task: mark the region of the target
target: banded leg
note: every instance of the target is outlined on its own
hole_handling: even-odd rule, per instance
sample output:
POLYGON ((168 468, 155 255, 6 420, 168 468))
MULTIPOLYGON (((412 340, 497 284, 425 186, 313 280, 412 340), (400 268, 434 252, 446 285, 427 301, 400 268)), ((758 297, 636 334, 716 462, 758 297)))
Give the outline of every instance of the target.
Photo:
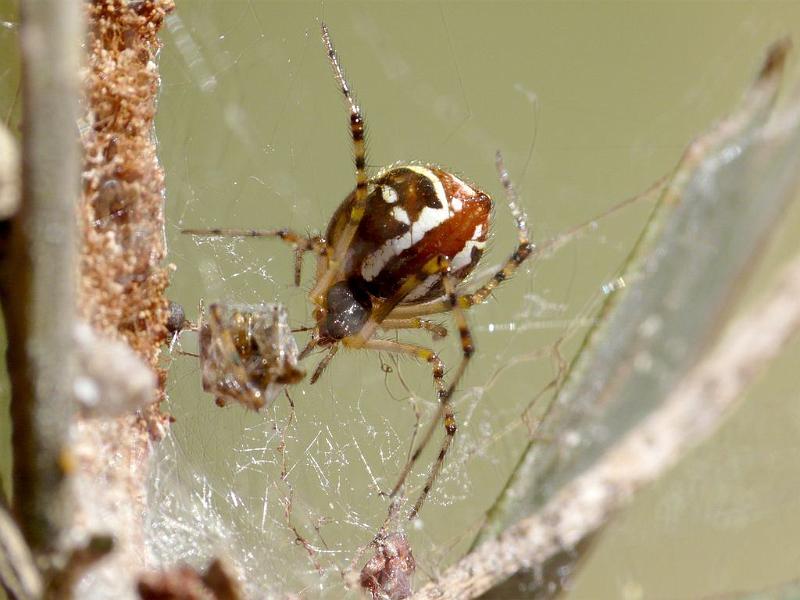
POLYGON ((305 251, 301 249, 295 247, 294 272, 294 282, 296 287, 299 287, 301 282, 301 276, 302 270, 303 258, 305 251))
MULTIPOLYGON (((406 319, 396 321, 384 320, 380 326, 383 329, 411 329, 415 328, 424 329, 431 331, 435 339, 446 336, 447 332, 443 326, 431 322, 418 319, 406 319)), ((318 365, 310 379, 311 384, 315 383, 322 374, 338 350, 339 345, 335 344, 330 349, 328 353, 318 365)), ((430 355, 440 362, 437 356, 427 349, 421 348, 420 351, 424 350, 427 354, 424 357, 419 351, 414 355, 429 362, 435 360, 429 356, 430 355)), ((300 355, 299 359, 305 358, 316 345, 316 340, 312 339, 300 355)), ((444 392, 443 384, 437 383, 437 388, 440 394, 444 392)), ((372 340, 368 340, 366 344, 361 347, 374 349, 371 344, 372 340)), ((388 343, 403 345, 398 342, 393 342, 389 340, 385 340, 388 343)), ((384 340, 374 340, 382 343, 384 340)), ((434 378, 436 378, 436 372, 434 372, 434 378)), ((399 351, 395 350, 386 349, 390 351, 399 351)))
POLYGON ((384 330, 411 329, 422 329, 431 332, 434 340, 438 340, 447 336, 447 330, 443 325, 427 320, 414 317, 401 319, 387 318, 380 323, 380 328, 384 330))
MULTIPOLYGON (((464 313, 457 301, 456 285, 450 272, 449 260, 445 257, 439 256, 427 262, 420 274, 410 276, 403 284, 394 297, 381 306, 362 329, 357 336, 351 336, 342 340, 346 345, 354 347, 374 347, 374 342, 380 341, 368 339, 374 331, 367 328, 370 323, 375 318, 374 327, 380 326, 386 315, 391 314, 393 307, 418 286, 430 275, 443 272, 447 300, 460 334, 463 353, 463 358, 450 384, 446 388, 439 386, 437 390, 440 406, 436 416, 404 467, 390 495, 394 498, 404 484, 408 475, 431 439, 440 421, 444 423, 446 436, 437 458, 422 492, 409 515, 409 520, 416 517, 441 470, 447 452, 457 431, 457 427, 451 403, 452 395, 462 376, 471 357, 474 353, 474 346, 464 313), (367 336, 364 340, 358 337, 363 334, 367 336)), ((423 359, 427 357, 415 354, 423 359)))
MULTIPOLYGON (((509 278, 518 267, 530 254, 533 248, 529 240, 527 221, 523 211, 519 208, 516 195, 499 151, 496 156, 496 167, 507 196, 508 203, 517 225, 519 242, 518 247, 502 268, 485 284, 472 294, 460 296, 456 293, 456 285, 447 268, 444 279, 445 297, 428 304, 426 314, 451 311, 459 333, 462 349, 462 360, 448 387, 441 397, 440 409, 436 419, 426 432, 410 459, 391 495, 396 494, 402 486, 405 478, 423 451, 433 434, 434 428, 440 417, 444 422, 446 435, 422 492, 409 515, 409 519, 414 519, 419 512, 442 469, 446 455, 452 443, 457 427, 453 414, 451 402, 453 394, 460 381, 475 350, 472 336, 467 323, 464 311, 475 304, 483 302, 494 289, 504 280, 509 278)), ((400 318, 402 310, 395 310, 390 316, 400 318)), ((409 312, 415 308, 419 311, 419 307, 408 307, 409 312)))
POLYGON ((330 362, 337 352, 339 348, 339 344, 333 344, 330 348, 328 352, 322 360, 318 365, 310 379, 310 383, 313 384, 317 381, 327 367, 330 362))
MULTIPOLYGON (((413 520, 419 512, 442 469, 446 455, 456 434, 457 426, 452 407, 452 396, 462 377, 475 351, 473 339, 463 310, 458 301, 458 297, 456 293, 456 284, 448 269, 444 278, 444 283, 447 296, 459 334, 462 350, 462 359, 447 388, 440 398, 440 409, 437 418, 423 438, 409 461, 409 472, 432 436, 434 426, 438 423, 438 418, 442 418, 446 434, 438 455, 422 491, 409 514, 409 520, 413 520)), ((402 483, 401 481, 392 493, 396 493, 402 483)))
POLYGON ((531 253, 534 247, 530 241, 526 215, 519 207, 517 194, 513 187, 508 173, 504 165, 501 153, 497 151, 496 156, 496 168, 506 195, 508 204, 515 219, 518 232, 518 245, 514 252, 501 269, 496 272, 493 277, 477 290, 470 294, 459 298, 459 305, 463 308, 468 308, 473 305, 483 303, 494 289, 504 281, 510 278, 520 265, 531 253))
POLYGON ((432 368, 434 381, 437 391, 437 396, 442 396, 446 391, 444 383, 444 364, 435 352, 422 346, 383 339, 372 339, 367 341, 363 348, 372 350, 388 352, 412 356, 429 363, 432 368))
POLYGON ((356 183, 354 198, 348 221, 329 259, 326 271, 308 295, 315 304, 320 305, 324 302, 324 294, 335 278, 341 266, 366 209, 367 193, 366 154, 364 138, 365 134, 365 124, 360 108, 353 98, 350 87, 347 82, 331 40, 327 26, 322 22, 321 27, 322 37, 335 78, 346 101, 350 114, 350 130, 353 143, 356 183))
MULTIPOLYGON (((519 208, 518 198, 502 160, 502 155, 498 152, 496 156, 496 165, 500 179, 505 191, 510 209, 515 219, 518 231, 518 246, 502 267, 483 285, 472 293, 459 296, 458 305, 463 309, 467 309, 486 300, 491 293, 495 289, 504 281, 510 278, 522 262, 528 258, 534 249, 534 245, 530 242, 526 214, 519 208)), ((401 319, 443 313, 451 309, 450 301, 446 295, 420 304, 396 307, 389 316, 393 319, 401 319)))
POLYGON ((301 264, 302 255, 306 252, 313 252, 317 254, 325 254, 326 246, 323 240, 318 236, 307 237, 287 229, 262 230, 223 228, 198 229, 192 228, 181 230, 181 233, 201 237, 227 237, 260 238, 272 237, 277 238, 293 246, 295 253, 295 285, 300 286, 301 264))
MULTIPOLYGON (((445 401, 447 393, 444 383, 444 364, 436 353, 422 346, 381 339, 369 339, 362 348, 408 355, 428 362, 432 366, 434 382, 437 390, 437 395, 440 401, 440 408, 435 417, 425 432, 424 436, 403 468, 389 496, 394 497, 404 484, 412 468, 443 418, 447 432, 446 442, 440 451, 437 461, 437 466, 442 463, 451 441, 457 430, 454 414, 449 403, 445 401)), ((422 496, 409 515, 409 519, 413 519, 421 507, 422 501, 429 491, 432 484, 430 477, 422 496)))

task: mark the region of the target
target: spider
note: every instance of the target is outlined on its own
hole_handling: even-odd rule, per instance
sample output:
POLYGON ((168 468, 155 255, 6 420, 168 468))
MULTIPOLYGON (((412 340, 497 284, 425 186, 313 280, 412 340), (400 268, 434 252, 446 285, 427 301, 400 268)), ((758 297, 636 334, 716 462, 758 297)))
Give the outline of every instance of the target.
POLYGON ((394 164, 370 179, 366 173, 365 124, 361 109, 354 99, 325 24, 321 26, 322 39, 335 78, 349 110, 356 185, 333 214, 324 236, 304 236, 287 229, 263 231, 239 229, 186 229, 184 233, 203 236, 276 237, 292 245, 295 251, 295 285, 300 283, 302 257, 307 251, 317 255, 317 279, 309 294, 315 325, 309 328, 312 336, 299 358, 304 358, 315 348, 329 349, 311 377, 311 383, 316 382, 341 346, 408 355, 430 363, 439 404, 437 414, 405 464, 389 497, 395 498, 441 421, 446 433, 423 489, 408 516, 414 520, 438 477, 458 428, 451 401, 454 391, 476 350, 464 311, 485 301, 497 286, 510 277, 532 251, 525 214, 518 206, 517 198, 499 152, 496 156, 496 167, 519 233, 517 246, 503 266, 472 293, 461 293, 458 287, 479 263, 488 237, 493 202, 490 196, 445 170, 432 165, 394 164), (427 347, 376 337, 377 331, 420 329, 432 332, 434 340, 446 335, 446 329, 422 317, 451 312, 460 337, 462 358, 448 385, 444 380, 444 364, 435 352, 427 347))

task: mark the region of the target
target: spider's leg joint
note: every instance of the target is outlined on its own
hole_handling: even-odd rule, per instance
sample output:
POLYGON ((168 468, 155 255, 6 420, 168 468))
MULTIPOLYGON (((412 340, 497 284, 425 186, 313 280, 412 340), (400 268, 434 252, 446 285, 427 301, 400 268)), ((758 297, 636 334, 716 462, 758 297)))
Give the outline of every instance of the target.
POLYGON ((362 336, 354 335, 352 336, 348 336, 342 339, 341 341, 345 347, 355 349, 359 349, 364 347, 366 340, 361 337, 362 336))

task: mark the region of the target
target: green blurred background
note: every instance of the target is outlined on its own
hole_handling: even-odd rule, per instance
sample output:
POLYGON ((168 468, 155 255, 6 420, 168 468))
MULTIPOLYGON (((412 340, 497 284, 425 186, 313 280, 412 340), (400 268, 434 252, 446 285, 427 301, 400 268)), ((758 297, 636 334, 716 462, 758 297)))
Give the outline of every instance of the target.
MULTIPOLYGON (((286 302, 294 326, 308 323, 310 312, 304 297, 313 269, 309 260, 302 288, 291 287, 292 254, 277 241, 217 241, 201 243, 178 234, 181 227, 287 227, 318 232, 354 183, 346 114, 321 46, 318 21, 326 20, 353 89, 367 116, 369 164, 374 169, 401 159, 435 162, 475 182, 496 198, 494 242, 484 267, 501 263, 514 244, 514 230, 494 171, 493 152, 501 148, 539 242, 592 218, 617 202, 644 189, 674 165, 686 143, 733 107, 751 80, 768 44, 784 34, 800 42, 800 4, 793 2, 726 3, 354 2, 278 2, 196 0, 180 2, 164 33, 160 64, 163 82, 156 133, 167 178, 169 260, 177 266, 170 294, 194 318, 198 301, 286 302)), ((382 522, 387 503, 377 492, 390 488, 406 456, 415 422, 412 398, 425 418, 435 409, 429 367, 364 352, 341 352, 315 387, 304 383, 291 390, 297 418, 281 437, 289 412, 283 398, 262 415, 246 414, 237 407, 219 410, 201 390, 196 360, 172 353, 168 408, 178 419, 154 466, 155 558, 197 560, 221 547, 239 560, 251 581, 276 593, 305 592, 305 597, 340 597, 345 593, 337 569, 345 568, 382 522), (291 522, 316 550, 310 558, 284 517, 290 485, 279 481, 283 438, 292 498, 291 522)), ((657 485, 644 492, 595 545, 569 595, 578 598, 697 598, 760 589, 798 577, 800 522, 797 512, 800 442, 798 343, 794 345, 757 386, 724 429, 657 485)), ((590 232, 528 268, 469 315, 478 350, 456 400, 460 430, 446 468, 416 527, 408 527, 421 582, 451 564, 465 549, 516 460, 528 433, 519 416, 554 374, 553 346, 563 337, 562 354, 569 357, 647 215, 650 204, 645 202, 602 220, 590 232)), ((0 29, 0 110, 18 127, 16 30, 0 29)), ((785 257, 799 249, 800 210, 793 210, 776 236, 758 283, 785 257)), ((435 345, 449 366, 458 364, 457 342, 452 338, 435 345)), ((3 480, 8 482, 8 423, 0 418, 3 480)), ((436 448, 431 448, 410 483, 415 498, 436 448)), ((14 2, 0 0, 0 19, 15 22, 14 2)), ((798 59, 792 55, 789 73, 797 83, 798 59)), ((184 350, 195 351, 192 336, 185 336, 184 350)), ((429 345, 426 336, 402 335, 429 345)))

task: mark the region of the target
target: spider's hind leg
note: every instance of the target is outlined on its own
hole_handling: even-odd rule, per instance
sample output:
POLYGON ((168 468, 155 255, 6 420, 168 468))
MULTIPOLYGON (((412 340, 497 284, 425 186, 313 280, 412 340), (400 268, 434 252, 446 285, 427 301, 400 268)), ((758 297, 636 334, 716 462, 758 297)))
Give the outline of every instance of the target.
MULTIPOLYGON (((440 394, 440 408, 436 420, 431 426, 412 455, 408 469, 413 465, 427 444, 440 418, 443 422, 446 434, 441 446, 437 457, 423 489, 409 514, 409 520, 413 520, 417 516, 433 486, 442 470, 447 453, 457 432, 457 425, 452 404, 452 396, 462 377, 475 351, 474 343, 464 311, 460 305, 459 298, 456 292, 456 282, 450 272, 449 263, 445 270, 444 282, 446 297, 451 309, 455 323, 458 329, 462 351, 462 359, 446 390, 440 394)), ((395 489, 395 494, 402 482, 399 482, 395 489)))
POLYGON ((485 301, 492 292, 496 288, 503 282, 511 277, 517 269, 532 253, 534 246, 531 242, 528 229, 527 218, 524 212, 519 206, 518 197, 511 182, 510 177, 504 165, 501 153, 498 151, 496 155, 496 167, 507 198, 507 202, 515 220, 518 232, 518 244, 516 249, 501 268, 483 285, 472 293, 460 297, 458 303, 463 308, 467 308, 485 301))

